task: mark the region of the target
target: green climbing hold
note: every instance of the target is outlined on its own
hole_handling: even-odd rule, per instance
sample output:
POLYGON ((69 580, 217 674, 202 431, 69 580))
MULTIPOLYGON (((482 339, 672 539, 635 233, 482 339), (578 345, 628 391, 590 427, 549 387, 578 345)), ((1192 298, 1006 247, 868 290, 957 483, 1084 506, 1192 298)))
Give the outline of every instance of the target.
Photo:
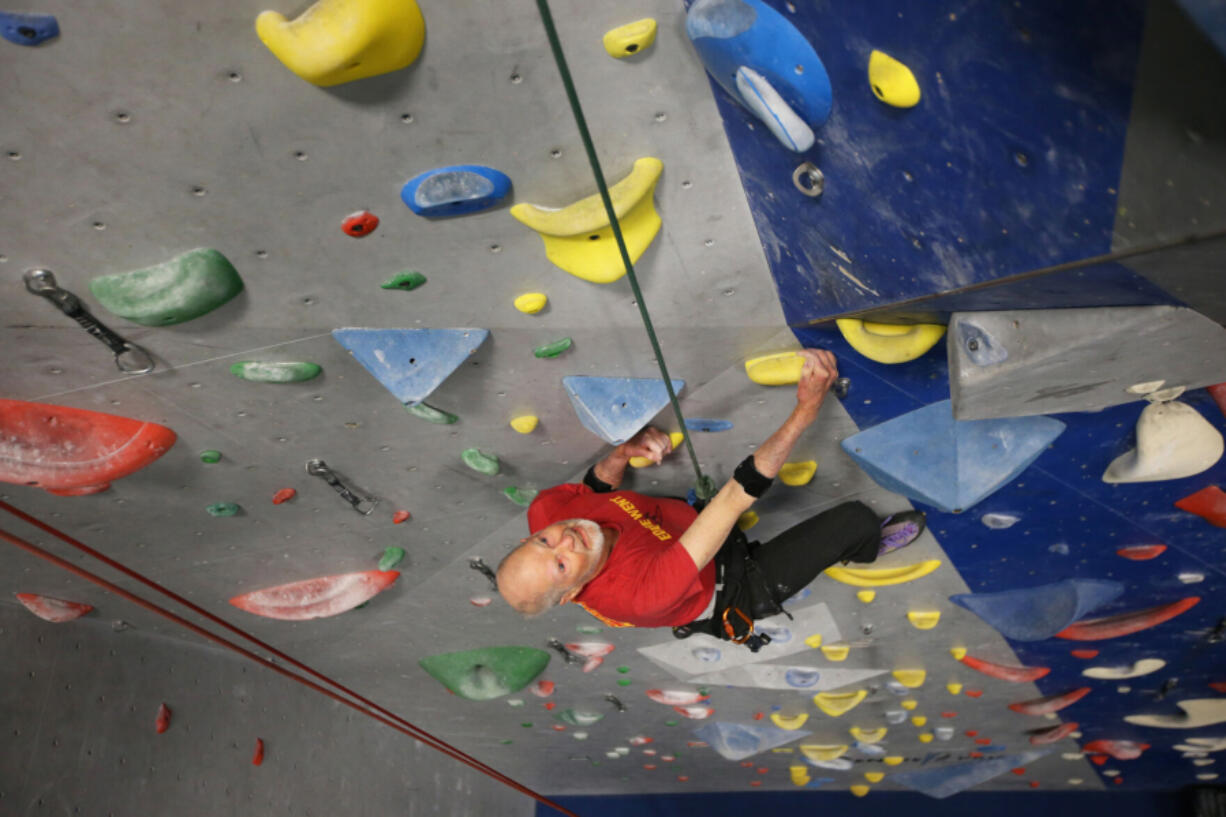
POLYGON ((500 468, 500 463, 497 455, 486 454, 475 448, 464 449, 461 455, 463 462, 470 468, 483 474, 491 476, 499 474, 500 468))
POLYGON ((709 688, 703 687, 699 687, 698 693, 702 696, 707 697, 711 694, 709 688))
POLYGON ((533 725, 532 722, 521 722, 521 727, 528 728, 532 728, 533 725))
POLYGON ((576 626, 576 631, 587 634, 596 634, 601 632, 602 628, 596 625, 581 624, 576 626))
POLYGON ((528 507, 539 492, 534 489, 521 489, 515 486, 508 486, 503 492, 506 497, 513 502, 522 507, 528 507))
POLYGON ((569 337, 565 337, 558 340, 536 347, 533 352, 535 357, 540 358, 555 358, 571 348, 573 340, 569 337))
POLYGON ((427 279, 422 273, 414 271, 401 273, 396 275, 381 284, 381 288, 386 289, 395 289, 409 291, 418 288, 426 283, 427 279))
POLYGON ((386 548, 384 553, 377 564, 380 571, 388 571, 393 569, 402 561, 405 556, 405 549, 398 547, 392 546, 386 548))
POLYGON ((502 739, 501 741, 500 739, 500 744, 505 745, 509 745, 513 744, 513 740, 509 739, 502 739))
POLYGON ((618 667, 617 670, 619 672, 623 675, 630 671, 630 667, 618 667))
POLYGON ((281 383, 300 382, 310 380, 318 376, 322 370, 318 364, 307 362, 253 361, 240 361, 230 367, 231 373, 244 380, 268 383, 281 383))
POLYGON ((617 680, 617 684, 624 687, 628 686, 634 682, 630 679, 626 678, 622 678, 617 680))
POLYGON ((420 659, 419 664, 424 670, 458 696, 470 700, 488 700, 520 690, 541 674, 549 663, 550 654, 543 650, 529 647, 510 646, 484 648, 434 655, 420 659))
POLYGON ((676 720, 666 720, 665 723, 666 726, 674 727, 678 725, 679 722, 676 720))
POLYGON ((218 517, 231 517, 237 515, 241 507, 235 503, 225 502, 218 502, 206 506, 206 510, 211 516, 218 517))
POLYGON ((145 326, 160 326, 176 324, 204 315, 235 297, 243 288, 243 283, 234 267, 222 253, 213 249, 196 249, 149 268, 101 276, 91 281, 89 285, 91 292, 104 307, 115 315, 145 326))
POLYGON ((220 452, 215 450, 208 450, 200 451, 200 458, 203 463, 212 464, 219 462, 222 456, 220 452))
POLYGON ((405 409, 410 415, 434 424, 454 424, 459 419, 456 415, 434 408, 424 403, 419 403, 415 405, 405 405, 405 409))

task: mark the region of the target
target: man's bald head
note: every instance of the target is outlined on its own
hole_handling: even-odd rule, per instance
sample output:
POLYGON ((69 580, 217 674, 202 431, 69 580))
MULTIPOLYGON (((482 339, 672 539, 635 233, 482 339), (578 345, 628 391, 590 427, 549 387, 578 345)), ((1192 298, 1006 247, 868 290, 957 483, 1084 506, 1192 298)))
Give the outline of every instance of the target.
POLYGON ((534 616, 575 597, 603 566, 608 554, 607 538, 598 525, 590 520, 572 519, 550 525, 525 540, 499 563, 497 574, 499 592, 511 607, 525 616, 534 616))

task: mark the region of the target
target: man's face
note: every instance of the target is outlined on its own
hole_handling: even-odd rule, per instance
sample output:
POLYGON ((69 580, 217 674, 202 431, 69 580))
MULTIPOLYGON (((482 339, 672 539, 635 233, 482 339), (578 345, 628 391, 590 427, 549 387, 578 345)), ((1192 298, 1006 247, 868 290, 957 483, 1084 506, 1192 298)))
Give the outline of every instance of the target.
POLYGON ((606 538, 598 525, 590 520, 572 519, 553 524, 522 540, 520 545, 500 567, 498 581, 501 593, 513 607, 539 599, 545 598, 569 601, 603 566, 606 553, 606 538))

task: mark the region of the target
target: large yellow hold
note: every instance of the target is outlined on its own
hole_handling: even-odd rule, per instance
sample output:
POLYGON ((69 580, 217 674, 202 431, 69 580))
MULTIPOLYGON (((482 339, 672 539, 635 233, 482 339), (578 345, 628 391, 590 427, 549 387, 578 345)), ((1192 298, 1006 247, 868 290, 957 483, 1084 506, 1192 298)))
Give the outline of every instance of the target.
POLYGON ((745 362, 746 373, 752 382, 769 386, 797 384, 803 369, 805 358, 795 351, 787 351, 753 358, 745 362))
POLYGON ((780 469, 778 475, 781 481, 788 486, 798 487, 809 483, 815 474, 818 467, 816 459, 785 463, 780 469))
POLYGON ((914 360, 932 348, 944 335, 945 327, 938 324, 924 324, 902 325, 877 323, 855 319, 838 319, 836 323, 847 342, 858 352, 865 357, 880 363, 895 364, 914 360))
POLYGON ((425 21, 415 0, 321 0, 290 22, 277 11, 263 11, 256 19, 256 32, 260 39, 287 68, 300 77, 317 86, 328 87, 401 69, 417 59, 424 45, 425 21))
POLYGON ((881 101, 896 108, 913 108, 921 99, 921 90, 913 73, 906 65, 894 58, 878 50, 873 50, 870 55, 868 66, 868 77, 873 94, 881 101))
MULTIPOLYGON (((629 465, 634 468, 643 468, 651 466, 656 464, 650 458, 644 457, 631 457, 629 460, 629 465)), ((674 451, 680 446, 684 439, 684 433, 680 432, 672 432, 669 436, 674 451)))
POLYGON ((834 565, 823 572, 831 578, 845 584, 861 587, 875 587, 895 585, 915 580, 929 574, 938 568, 942 562, 934 559, 903 566, 888 568, 845 568, 834 565))
POLYGON ((612 57, 620 59, 640 53, 650 47, 654 43, 657 32, 657 21, 652 18, 644 18, 610 30, 603 35, 602 43, 607 53, 612 57))
POLYGON ((859 705, 867 696, 867 690, 862 689, 843 693, 825 692, 817 693, 813 699, 816 706, 826 714, 832 717, 839 717, 859 705))
MULTIPOLYGON (((626 269, 615 240, 608 216, 598 193, 560 209, 551 209, 525 203, 515 205, 509 210, 512 216, 542 236, 548 259, 562 269, 584 280, 596 283, 612 283, 625 275, 626 269)), ((637 261, 659 232, 662 222, 654 208, 653 193, 663 168, 662 162, 657 158, 646 157, 636 160, 632 172, 608 190, 631 261, 637 261)))

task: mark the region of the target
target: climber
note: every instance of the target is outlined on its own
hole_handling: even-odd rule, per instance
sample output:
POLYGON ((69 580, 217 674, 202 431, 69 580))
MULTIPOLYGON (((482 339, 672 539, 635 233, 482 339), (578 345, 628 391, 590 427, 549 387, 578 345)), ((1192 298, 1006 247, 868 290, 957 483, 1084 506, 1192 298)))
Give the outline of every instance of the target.
POLYGON ((654 497, 619 489, 630 457, 646 457, 657 464, 673 449, 668 434, 648 426, 589 469, 582 484, 563 484, 541 492, 528 509, 529 529, 534 532, 500 562, 496 579, 501 594, 514 610, 531 617, 562 603, 573 602, 610 626, 672 626, 679 638, 698 631, 758 646, 770 639, 754 635, 752 620, 783 612, 781 603, 812 581, 819 572, 837 562, 869 562, 914 540, 924 530, 924 514, 912 510, 882 520, 861 501, 843 503, 796 525, 764 544, 749 543, 735 523, 770 486, 803 431, 814 422, 824 399, 837 377, 835 357, 826 350, 803 350, 805 362, 797 387, 797 402, 789 417, 754 453, 737 466, 732 479, 699 511, 680 499, 654 497))

